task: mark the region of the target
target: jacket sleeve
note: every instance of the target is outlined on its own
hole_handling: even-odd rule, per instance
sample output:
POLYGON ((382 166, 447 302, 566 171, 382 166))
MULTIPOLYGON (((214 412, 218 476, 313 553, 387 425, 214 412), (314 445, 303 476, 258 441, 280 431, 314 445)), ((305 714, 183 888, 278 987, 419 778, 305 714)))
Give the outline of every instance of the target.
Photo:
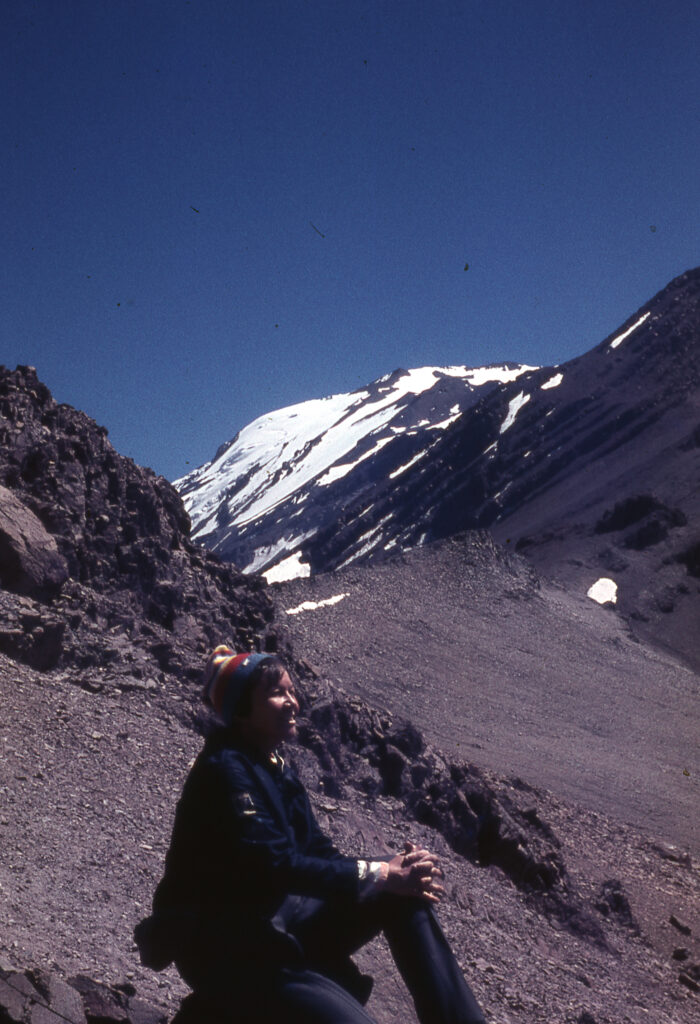
POLYGON ((213 766, 222 804, 222 827, 241 874, 241 884, 259 886, 289 893, 322 897, 344 894, 355 897, 358 893, 358 865, 356 860, 341 856, 321 831, 308 808, 313 825, 313 841, 304 852, 300 851, 291 830, 245 758, 233 750, 224 750, 213 766))
MULTIPOLYGON (((307 797, 305 796, 307 812, 307 817, 309 829, 309 837, 306 850, 308 854, 326 859, 343 859, 343 857, 335 846, 330 838, 323 832, 319 826, 307 797)), ((352 861, 356 866, 356 874, 357 872, 357 861, 352 861)))

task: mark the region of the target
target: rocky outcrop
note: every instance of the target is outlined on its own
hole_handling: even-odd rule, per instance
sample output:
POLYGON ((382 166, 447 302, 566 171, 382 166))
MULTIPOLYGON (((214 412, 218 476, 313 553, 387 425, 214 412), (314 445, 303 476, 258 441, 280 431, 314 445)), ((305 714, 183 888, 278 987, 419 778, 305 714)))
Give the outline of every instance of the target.
POLYGON ((96 982, 84 976, 76 976, 67 982, 55 975, 45 971, 29 969, 24 971, 0 968, 0 1024, 97 1024, 166 1024, 167 1016, 161 1009, 139 998, 133 986, 127 983, 117 986, 110 986, 96 982))
POLYGON ((343 696, 336 688, 316 676, 314 669, 305 662, 297 663, 297 674, 304 679, 305 712, 299 735, 300 743, 314 754, 320 768, 320 783, 326 795, 337 800, 347 796, 348 786, 370 800, 389 796, 399 800, 407 818, 440 832, 454 852, 482 867, 493 865, 501 869, 530 902, 558 920, 574 934, 607 948, 601 917, 621 920, 634 931, 637 925, 617 881, 604 888, 601 897, 594 903, 583 898, 569 879, 558 836, 538 812, 538 792, 521 780, 502 780, 470 764, 450 762, 426 744, 422 735, 411 723, 375 710, 358 698, 343 696))
POLYGON ((260 579, 247 578, 189 540, 189 520, 178 495, 165 479, 119 455, 107 440, 107 431, 81 412, 57 403, 29 366, 10 371, 0 367, 0 582, 5 610, 0 635, 0 649, 43 670, 68 664, 142 678, 169 670, 191 679, 199 676, 202 654, 222 639, 246 648, 276 649, 271 607, 260 579), (134 665, 130 643, 140 636, 145 657, 134 665))

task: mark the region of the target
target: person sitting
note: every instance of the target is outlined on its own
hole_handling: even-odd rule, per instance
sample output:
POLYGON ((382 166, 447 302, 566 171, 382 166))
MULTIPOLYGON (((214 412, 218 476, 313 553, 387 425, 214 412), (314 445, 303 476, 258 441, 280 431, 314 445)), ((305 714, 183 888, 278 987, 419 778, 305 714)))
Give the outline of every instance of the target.
POLYGON ((160 970, 172 961, 192 991, 176 1017, 177 1024, 279 1022, 283 1024, 368 1024, 372 1019, 364 1009, 373 981, 360 973, 350 956, 382 930, 413 999, 420 1024, 484 1024, 484 1018, 432 911, 444 895, 442 870, 437 855, 407 842, 403 853, 378 859, 344 856, 318 826, 306 790, 279 750, 295 737, 299 703, 288 671, 277 655, 237 652, 219 645, 208 660, 204 676, 204 698, 221 723, 209 735, 186 780, 177 809, 163 877, 154 894, 153 913, 135 929, 144 964, 160 970))

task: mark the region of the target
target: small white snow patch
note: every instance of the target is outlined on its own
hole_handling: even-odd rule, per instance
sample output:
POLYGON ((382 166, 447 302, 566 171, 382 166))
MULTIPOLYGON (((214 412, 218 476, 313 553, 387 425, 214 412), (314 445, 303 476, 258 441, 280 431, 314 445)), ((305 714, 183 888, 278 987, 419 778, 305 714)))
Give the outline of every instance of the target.
POLYGON ((558 387, 561 383, 563 379, 563 373, 558 373, 550 378, 545 382, 541 385, 541 389, 544 390, 553 388, 558 387))
POLYGON ((650 312, 647 312, 640 317, 635 323, 611 342, 608 348, 615 349, 633 332, 650 316, 650 312))
POLYGON ((385 437, 379 439, 372 449, 366 452, 353 462, 334 465, 329 468, 324 475, 317 480, 318 486, 325 486, 345 476, 361 462, 371 457, 379 451, 393 439, 390 437, 385 437))
POLYGON ((482 454, 485 455, 491 452, 496 450, 498 445, 498 441, 494 441, 493 443, 486 448, 482 454))
POLYGON ((355 467, 355 463, 347 463, 330 467, 323 476, 318 479, 317 484, 320 486, 326 486, 345 476, 355 467))
POLYGON ((389 478, 393 479, 404 472, 427 454, 427 450, 423 450, 418 453, 407 463, 401 466, 389 474, 389 478))
POLYGON ((317 602, 308 600, 293 608, 285 609, 286 615, 295 615, 305 611, 309 611, 328 606, 335 605, 349 595, 346 593, 341 593, 322 600, 317 602))
MULTIPOLYGON (((314 535, 315 530, 309 530, 292 537, 285 535, 281 536, 275 544, 263 546, 255 549, 252 561, 245 566, 241 566, 242 571, 247 574, 260 572, 263 566, 268 565, 283 555, 292 554, 305 540, 314 535)), ((262 575, 270 570, 263 570, 262 575)))
POLYGON ((430 429, 435 430, 444 430, 457 420, 461 414, 458 412, 447 417, 446 419, 432 425, 430 429))
POLYGON ((613 579, 603 577, 598 579, 588 590, 587 595, 588 597, 600 604, 612 603, 616 603, 618 586, 613 579))
POLYGON ((301 552, 297 551, 262 573, 268 583, 276 583, 298 578, 309 577, 311 572, 309 564, 305 564, 301 562, 301 552))
POLYGON ((511 427, 520 409, 529 401, 531 396, 521 391, 517 396, 510 401, 507 415, 498 433, 502 434, 511 427))

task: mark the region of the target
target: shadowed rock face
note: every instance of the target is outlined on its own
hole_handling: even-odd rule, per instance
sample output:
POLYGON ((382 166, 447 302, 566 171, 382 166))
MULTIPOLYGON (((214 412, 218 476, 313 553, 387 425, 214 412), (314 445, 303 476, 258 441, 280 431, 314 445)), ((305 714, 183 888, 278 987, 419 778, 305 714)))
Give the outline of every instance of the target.
POLYGON ((43 669, 72 662, 114 672, 130 671, 127 638, 139 634, 146 638, 148 655, 141 666, 132 666, 139 677, 171 666, 196 679, 203 653, 225 637, 242 647, 275 648, 270 606, 261 580, 245 577, 189 541, 189 519, 176 492, 166 480, 114 452, 105 429, 69 406, 57 404, 31 368, 21 367, 13 372, 0 369, 0 576, 8 628, 0 626, 0 648, 43 669), (35 644, 24 643, 20 634, 27 626, 16 618, 29 615, 35 626, 51 632, 50 650, 37 654, 35 644), (9 594, 24 595, 24 605, 9 594), (55 623, 64 623, 60 639, 55 623))
POLYGON ((21 971, 0 969, 0 1020, 20 1024, 33 1024, 37 1021, 58 1022, 65 1024, 167 1024, 167 1014, 160 1008, 138 997, 135 988, 127 983, 116 986, 107 986, 80 974, 67 982, 46 971, 31 969, 21 971))

